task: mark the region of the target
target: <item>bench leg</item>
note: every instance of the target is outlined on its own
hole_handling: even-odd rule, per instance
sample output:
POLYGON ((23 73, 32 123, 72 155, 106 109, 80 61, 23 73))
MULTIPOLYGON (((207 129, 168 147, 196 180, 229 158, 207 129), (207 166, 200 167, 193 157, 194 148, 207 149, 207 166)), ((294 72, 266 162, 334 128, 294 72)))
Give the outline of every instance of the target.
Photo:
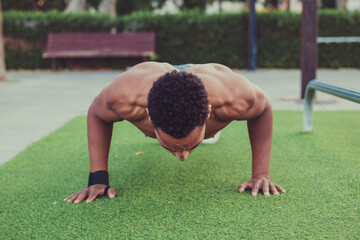
POLYGON ((307 87, 305 95, 304 109, 303 114, 303 131, 305 132, 309 132, 313 130, 313 104, 315 93, 315 89, 308 87, 307 87))
POLYGON ((51 63, 52 69, 52 71, 56 71, 57 69, 57 60, 56 59, 52 59, 52 65, 51 63))

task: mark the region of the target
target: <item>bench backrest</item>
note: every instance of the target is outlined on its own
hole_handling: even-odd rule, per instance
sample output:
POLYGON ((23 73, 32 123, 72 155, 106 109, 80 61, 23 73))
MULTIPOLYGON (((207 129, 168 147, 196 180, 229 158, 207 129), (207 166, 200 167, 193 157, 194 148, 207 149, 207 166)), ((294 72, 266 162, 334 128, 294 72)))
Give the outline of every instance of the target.
POLYGON ((118 34, 104 33, 50 33, 48 36, 46 50, 43 54, 43 58, 60 58, 105 57, 130 57, 134 56, 141 57, 146 57, 155 54, 155 33, 122 33, 118 34))

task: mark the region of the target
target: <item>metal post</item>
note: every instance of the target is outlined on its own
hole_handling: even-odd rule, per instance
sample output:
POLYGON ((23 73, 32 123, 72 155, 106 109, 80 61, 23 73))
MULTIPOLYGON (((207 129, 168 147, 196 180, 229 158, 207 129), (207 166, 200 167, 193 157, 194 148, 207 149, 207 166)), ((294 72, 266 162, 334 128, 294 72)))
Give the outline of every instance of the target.
POLYGON ((302 16, 301 21, 301 83, 301 97, 303 100, 307 84, 312 80, 316 78, 317 58, 317 43, 316 41, 318 29, 317 18, 317 1, 313 0, 302 0, 303 4, 302 16))
POLYGON ((248 51, 249 49, 249 69, 253 71, 256 70, 257 58, 257 49, 256 30, 256 13, 255 6, 256 0, 250 0, 249 5, 250 10, 249 15, 249 31, 248 36, 249 46, 248 51))
POLYGON ((313 104, 315 93, 315 89, 309 87, 306 92, 304 104, 303 119, 303 131, 305 132, 309 132, 313 130, 313 104))
POLYGON ((6 71, 5 54, 4 40, 3 29, 3 24, 2 9, 2 5, 0 0, 0 82, 6 82, 7 80, 6 71))

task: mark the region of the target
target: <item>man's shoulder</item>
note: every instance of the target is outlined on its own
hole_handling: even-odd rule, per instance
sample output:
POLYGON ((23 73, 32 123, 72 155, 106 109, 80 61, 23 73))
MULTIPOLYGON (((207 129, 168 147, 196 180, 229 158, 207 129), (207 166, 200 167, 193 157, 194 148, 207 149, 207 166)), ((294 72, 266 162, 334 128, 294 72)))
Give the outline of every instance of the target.
POLYGON ((160 63, 150 62, 147 62, 136 65, 123 73, 117 76, 106 89, 104 93, 106 96, 106 102, 108 106, 120 115, 124 117, 132 118, 136 116, 139 108, 144 110, 147 105, 147 96, 149 91, 152 86, 154 81, 160 76, 167 72, 167 67, 160 63))
POLYGON ((170 70, 171 65, 165 63, 149 62, 144 62, 136 65, 127 70, 116 77, 109 86, 111 92, 115 94, 115 93, 131 95, 136 92, 143 87, 150 83, 152 85, 153 81, 154 81, 160 76, 164 74, 170 70))
POLYGON ((162 75, 174 69, 171 65, 166 63, 149 62, 146 62, 135 65, 126 71, 117 76, 112 82, 109 87, 115 95, 116 93, 123 94, 132 95, 139 90, 140 91, 144 91, 144 87, 149 89, 148 85, 151 84, 158 78, 162 75))
POLYGON ((233 70, 228 67, 221 64, 213 63, 209 63, 203 64, 196 65, 191 69, 188 70, 201 78, 205 82, 209 82, 210 84, 221 85, 226 88, 231 90, 238 87, 242 88, 246 88, 251 85, 248 79, 242 75, 233 71, 233 70))
POLYGON ((254 88, 252 83, 245 77, 233 71, 229 68, 223 65, 219 64, 204 64, 200 65, 198 70, 195 69, 194 73, 198 75, 202 80, 208 92, 210 98, 214 98, 216 99, 220 98, 227 102, 227 103, 236 101, 237 100, 252 98, 254 93, 254 88))
POLYGON ((196 74, 203 74, 216 75, 220 74, 233 73, 233 72, 231 69, 224 65, 216 63, 207 63, 203 64, 198 64, 194 65, 191 67, 184 70, 185 71, 190 72, 196 74))
POLYGON ((254 104, 256 97, 256 89, 252 83, 245 77, 220 64, 210 64, 204 67, 204 71, 200 71, 199 76, 203 81, 208 93, 209 101, 213 107, 214 113, 218 119, 229 121, 242 119, 246 113, 254 104))
POLYGON ((133 66, 127 72, 131 73, 134 72, 138 73, 141 72, 148 72, 155 73, 160 72, 158 73, 168 72, 175 69, 173 66, 168 63, 162 62, 157 62, 150 61, 146 62, 143 62, 133 66))

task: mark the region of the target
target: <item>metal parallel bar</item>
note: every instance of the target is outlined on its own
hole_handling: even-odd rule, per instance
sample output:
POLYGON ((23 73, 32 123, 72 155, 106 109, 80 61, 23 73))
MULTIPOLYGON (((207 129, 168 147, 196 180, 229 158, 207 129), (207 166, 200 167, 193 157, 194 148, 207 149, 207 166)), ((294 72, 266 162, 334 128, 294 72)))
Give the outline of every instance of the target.
POLYGON ((303 119, 303 131, 308 132, 312 131, 313 127, 313 103, 316 90, 320 91, 342 98, 358 103, 360 103, 360 90, 346 87, 338 86, 322 82, 315 80, 311 80, 308 85, 306 89, 304 106, 303 119))
POLYGON ((360 36, 349 36, 347 37, 317 37, 317 43, 360 43, 360 36))
POLYGON ((334 85, 322 82, 316 80, 312 80, 309 84, 307 88, 311 88, 317 90, 333 95, 339 97, 352 101, 359 103, 360 103, 360 90, 355 89, 336 85, 334 85))

